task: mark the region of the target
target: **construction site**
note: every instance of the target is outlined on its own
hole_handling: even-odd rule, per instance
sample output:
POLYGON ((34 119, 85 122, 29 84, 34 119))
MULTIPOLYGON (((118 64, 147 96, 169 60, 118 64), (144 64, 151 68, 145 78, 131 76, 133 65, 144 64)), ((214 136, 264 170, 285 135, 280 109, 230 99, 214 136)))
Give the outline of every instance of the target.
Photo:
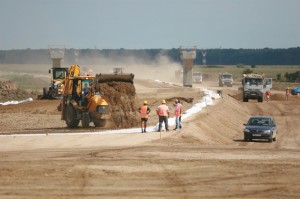
MULTIPOLYGON (((283 90, 273 90, 270 101, 259 103, 255 100, 243 101, 243 94, 239 89, 240 85, 235 84, 228 87, 220 87, 218 79, 206 79, 200 84, 193 84, 192 77, 193 60, 196 56, 193 49, 186 51, 180 48, 184 78, 180 81, 169 74, 174 74, 174 67, 162 66, 158 68, 147 66, 127 67, 124 73, 105 73, 95 70, 93 75, 83 75, 83 67, 72 65, 64 75, 64 79, 54 81, 55 66, 50 70, 51 86, 43 88, 43 93, 38 94, 32 91, 20 90, 13 81, 0 81, 0 88, 0 148, 1 152, 0 179, 0 198, 179 198, 299 198, 300 136, 300 97, 291 95, 287 101, 283 90), (244 142, 243 137, 244 125, 251 115, 269 115, 276 119, 278 129, 277 142, 258 141, 244 142), (170 121, 174 119, 174 101, 180 98, 184 109, 181 131, 157 132, 156 126, 158 122, 156 111, 163 98, 170 109, 171 116, 170 121), (151 110, 148 121, 148 133, 141 133, 140 128, 139 108, 146 99, 151 110), (201 109, 197 104, 207 96, 203 89, 216 93, 223 94, 218 98, 212 98, 212 103, 206 103, 201 109), (85 80, 91 85, 90 96, 78 100, 73 96, 83 93, 85 80), (22 99, 31 98, 32 99, 21 103, 3 104, 12 99, 22 99), (108 112, 92 108, 94 102, 108 112), (95 109, 101 114, 95 116, 95 109), (189 111, 196 107, 198 111, 189 111), (86 99, 88 105, 83 105, 86 99)), ((170 130, 174 128, 174 123, 171 122, 170 130)))

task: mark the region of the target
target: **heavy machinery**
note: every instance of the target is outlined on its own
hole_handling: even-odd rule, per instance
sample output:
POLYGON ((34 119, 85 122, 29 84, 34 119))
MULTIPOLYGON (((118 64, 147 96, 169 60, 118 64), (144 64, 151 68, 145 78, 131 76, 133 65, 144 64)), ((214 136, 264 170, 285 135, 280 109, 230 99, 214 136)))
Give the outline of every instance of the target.
POLYGON ((232 74, 226 72, 224 73, 219 73, 219 86, 222 87, 225 85, 228 85, 226 86, 232 87, 233 83, 233 78, 232 74))
POLYGON ((133 82, 133 75, 127 75, 103 74, 99 74, 95 76, 80 76, 80 67, 77 65, 71 65, 69 72, 65 79, 65 88, 63 94, 63 98, 58 109, 61 113, 61 119, 66 121, 67 126, 70 128, 76 128, 81 120, 83 129, 89 127, 90 122, 93 122, 96 127, 101 127, 105 126, 107 120, 110 116, 110 110, 109 105, 105 98, 101 93, 101 89, 99 85, 101 82, 118 81, 126 81, 133 82))
POLYGON ((193 78, 193 83, 200 83, 201 85, 202 81, 202 73, 200 72, 193 72, 192 76, 193 78))
POLYGON ((64 57, 65 48, 64 45, 51 45, 53 46, 49 46, 49 49, 50 57, 52 61, 52 67, 49 71, 49 75, 50 74, 52 73, 50 87, 44 87, 43 90, 43 98, 47 99, 56 98, 61 98, 63 93, 64 87, 64 82, 65 78, 68 74, 68 68, 61 67, 61 63, 64 57))
POLYGON ((61 98, 63 93, 64 87, 64 83, 66 75, 67 76, 69 68, 53 68, 49 69, 49 74, 51 74, 52 72, 50 87, 44 87, 43 90, 43 98, 48 99, 50 99, 61 98))
POLYGON ((244 74, 243 77, 242 81, 243 87, 243 102, 248 102, 249 99, 257 99, 259 103, 260 102, 263 102, 264 88, 264 75, 254 74, 244 74))

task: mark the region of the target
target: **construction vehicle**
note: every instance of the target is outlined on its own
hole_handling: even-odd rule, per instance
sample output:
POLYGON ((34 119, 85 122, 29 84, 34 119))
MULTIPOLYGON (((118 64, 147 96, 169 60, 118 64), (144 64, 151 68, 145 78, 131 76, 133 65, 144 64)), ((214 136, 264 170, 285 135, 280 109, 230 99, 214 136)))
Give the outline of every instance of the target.
POLYGON ((49 69, 49 74, 51 74, 52 72, 50 87, 44 87, 43 90, 43 98, 48 99, 52 99, 61 98, 63 93, 64 87, 64 83, 66 75, 67 76, 69 68, 53 68, 49 69))
POLYGON ((120 81, 133 82, 133 75, 129 75, 125 76, 127 74, 122 75, 108 74, 99 74, 95 76, 80 76, 80 67, 77 65, 71 65, 69 72, 65 79, 65 87, 62 100, 58 109, 61 113, 61 119, 66 121, 67 126, 70 128, 76 128, 81 120, 82 127, 85 128, 89 127, 90 122, 94 123, 95 127, 104 127, 107 121, 110 117, 110 110, 109 105, 104 96, 101 95, 101 89, 99 84, 102 82, 116 81, 120 81))
POLYGON ((61 61, 63 60, 64 56, 65 47, 62 45, 57 45, 53 46, 49 46, 49 49, 50 57, 52 61, 52 68, 48 70, 50 75, 52 72, 51 78, 50 87, 44 87, 43 90, 43 98, 46 99, 61 98, 63 93, 64 87, 64 80, 68 73, 68 68, 61 67, 61 61))
POLYGON ((113 69, 113 73, 116 74, 120 74, 124 73, 124 68, 114 67, 113 69))
POLYGON ((229 73, 225 72, 226 73, 219 73, 219 86, 222 87, 225 85, 231 87, 232 87, 233 83, 233 75, 229 73))
POLYGON ((192 76, 193 80, 193 83, 200 83, 201 85, 202 81, 202 73, 200 72, 193 72, 192 76))
POLYGON ((259 103, 260 102, 263 102, 264 88, 264 75, 254 74, 244 74, 243 77, 242 81, 243 87, 243 102, 248 102, 249 99, 257 99, 259 103))

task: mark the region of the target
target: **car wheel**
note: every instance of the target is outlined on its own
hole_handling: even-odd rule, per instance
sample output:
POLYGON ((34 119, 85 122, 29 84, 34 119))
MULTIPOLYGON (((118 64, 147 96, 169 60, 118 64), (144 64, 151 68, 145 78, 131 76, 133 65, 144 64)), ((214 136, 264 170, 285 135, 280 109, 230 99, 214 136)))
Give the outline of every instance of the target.
POLYGON ((273 139, 273 141, 276 141, 277 140, 275 136, 273 139))
POLYGON ((243 102, 248 102, 248 98, 247 97, 243 97, 243 102))
POLYGON ((273 138, 268 139, 269 142, 272 143, 273 142, 273 138))

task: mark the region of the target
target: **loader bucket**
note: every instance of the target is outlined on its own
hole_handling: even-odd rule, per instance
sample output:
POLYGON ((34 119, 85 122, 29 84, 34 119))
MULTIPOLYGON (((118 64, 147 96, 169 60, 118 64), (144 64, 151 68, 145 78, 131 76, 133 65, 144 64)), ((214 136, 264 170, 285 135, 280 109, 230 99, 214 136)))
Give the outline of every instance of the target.
POLYGON ((129 74, 124 73, 118 74, 101 74, 101 73, 96 75, 96 80, 97 78, 98 83, 102 83, 115 81, 116 82, 126 82, 133 83, 134 76, 135 75, 131 73, 129 74))

